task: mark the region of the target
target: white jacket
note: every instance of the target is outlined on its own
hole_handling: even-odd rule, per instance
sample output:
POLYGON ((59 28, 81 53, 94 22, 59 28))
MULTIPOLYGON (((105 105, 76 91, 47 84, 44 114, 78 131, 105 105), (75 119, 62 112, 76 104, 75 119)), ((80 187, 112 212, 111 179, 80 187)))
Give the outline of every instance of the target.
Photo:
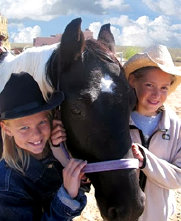
MULTIPOLYGON (((143 150, 146 156, 146 166, 142 170, 147 177, 145 189, 146 201, 145 207, 144 211, 142 215, 139 219, 139 221, 167 221, 170 216, 174 213, 175 208, 175 204, 174 193, 173 189, 181 188, 181 121, 177 116, 169 107, 165 107, 163 114, 156 133, 154 133, 150 141, 148 149, 142 147, 143 150)), ((142 144, 138 129, 130 129, 131 134, 132 142, 142 144)), ((133 121, 130 118, 130 125, 134 125, 133 121)))

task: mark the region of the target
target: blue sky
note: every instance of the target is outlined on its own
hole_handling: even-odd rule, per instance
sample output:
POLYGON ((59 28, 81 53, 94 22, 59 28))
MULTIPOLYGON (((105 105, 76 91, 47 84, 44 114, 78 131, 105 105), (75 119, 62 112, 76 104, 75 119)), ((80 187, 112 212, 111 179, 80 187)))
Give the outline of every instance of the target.
POLYGON ((95 39, 102 24, 111 23, 111 29, 114 35, 117 44, 126 46, 129 45, 146 47, 156 43, 163 44, 169 47, 181 47, 181 0, 1 0, 0 3, 0 13, 8 18, 8 30, 11 42, 27 43, 32 42, 34 37, 47 36, 62 33, 69 22, 73 19, 78 17, 82 17, 82 30, 89 28, 94 34, 95 39))

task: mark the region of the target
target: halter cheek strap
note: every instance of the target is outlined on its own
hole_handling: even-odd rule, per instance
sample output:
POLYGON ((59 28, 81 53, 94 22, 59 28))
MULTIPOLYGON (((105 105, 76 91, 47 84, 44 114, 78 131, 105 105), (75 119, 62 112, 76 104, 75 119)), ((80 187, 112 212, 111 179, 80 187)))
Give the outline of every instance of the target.
MULTIPOLYGON (((137 159, 132 158, 130 159, 122 159, 106 161, 91 163, 89 163, 84 167, 83 172, 88 173, 100 172, 113 170, 126 169, 138 169, 139 167, 139 160, 137 159)), ((71 157, 66 147, 66 143, 65 142, 55 147, 50 144, 50 146, 55 157, 61 164, 65 167, 69 161, 71 157)), ((60 106, 59 107, 56 111, 56 116, 54 116, 58 119, 61 119, 61 115, 60 106)))

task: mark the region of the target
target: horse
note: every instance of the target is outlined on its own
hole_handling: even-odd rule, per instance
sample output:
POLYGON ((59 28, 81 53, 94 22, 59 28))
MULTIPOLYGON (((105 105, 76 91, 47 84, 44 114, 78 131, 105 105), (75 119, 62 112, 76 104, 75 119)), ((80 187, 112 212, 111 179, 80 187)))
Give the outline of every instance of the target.
MULTIPOLYGON (((11 73, 16 72, 25 71, 31 74, 39 84, 45 98, 48 98, 52 91, 60 90, 63 91, 65 98, 61 106, 61 116, 67 135, 67 147, 72 156, 78 158, 87 160, 89 163, 100 162, 122 159, 133 158, 132 152, 130 148, 132 144, 129 131, 129 122, 130 112, 135 104, 136 98, 125 77, 123 68, 115 56, 115 44, 114 37, 110 30, 110 24, 103 25, 100 30, 97 40, 93 39, 85 40, 81 28, 81 17, 71 21, 66 27, 62 37, 61 42, 55 45, 29 49, 14 58, 8 55, 0 65, 0 91, 2 90, 11 73)), ((121 169, 89 173, 87 175, 91 181, 95 189, 95 197, 101 214, 104 219, 110 221, 137 221, 144 209, 144 195, 139 186, 136 169, 121 169)))

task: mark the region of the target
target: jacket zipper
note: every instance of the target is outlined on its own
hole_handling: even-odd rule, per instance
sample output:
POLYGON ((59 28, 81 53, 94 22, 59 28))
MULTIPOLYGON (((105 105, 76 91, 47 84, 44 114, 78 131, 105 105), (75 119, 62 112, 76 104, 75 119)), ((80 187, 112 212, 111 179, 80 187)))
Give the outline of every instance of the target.
MULTIPOLYGON (((163 132, 167 132, 167 130, 157 130, 151 135, 147 141, 145 140, 142 130, 141 130, 134 125, 130 125, 130 129, 137 129, 140 135, 141 142, 142 146, 143 146, 147 149, 149 150, 149 145, 151 140, 155 133, 156 134, 158 131, 163 132)), ((140 170, 139 179, 139 183, 140 187, 142 190, 143 191, 145 190, 146 182, 147 178, 145 174, 144 174, 142 170, 140 170)))

